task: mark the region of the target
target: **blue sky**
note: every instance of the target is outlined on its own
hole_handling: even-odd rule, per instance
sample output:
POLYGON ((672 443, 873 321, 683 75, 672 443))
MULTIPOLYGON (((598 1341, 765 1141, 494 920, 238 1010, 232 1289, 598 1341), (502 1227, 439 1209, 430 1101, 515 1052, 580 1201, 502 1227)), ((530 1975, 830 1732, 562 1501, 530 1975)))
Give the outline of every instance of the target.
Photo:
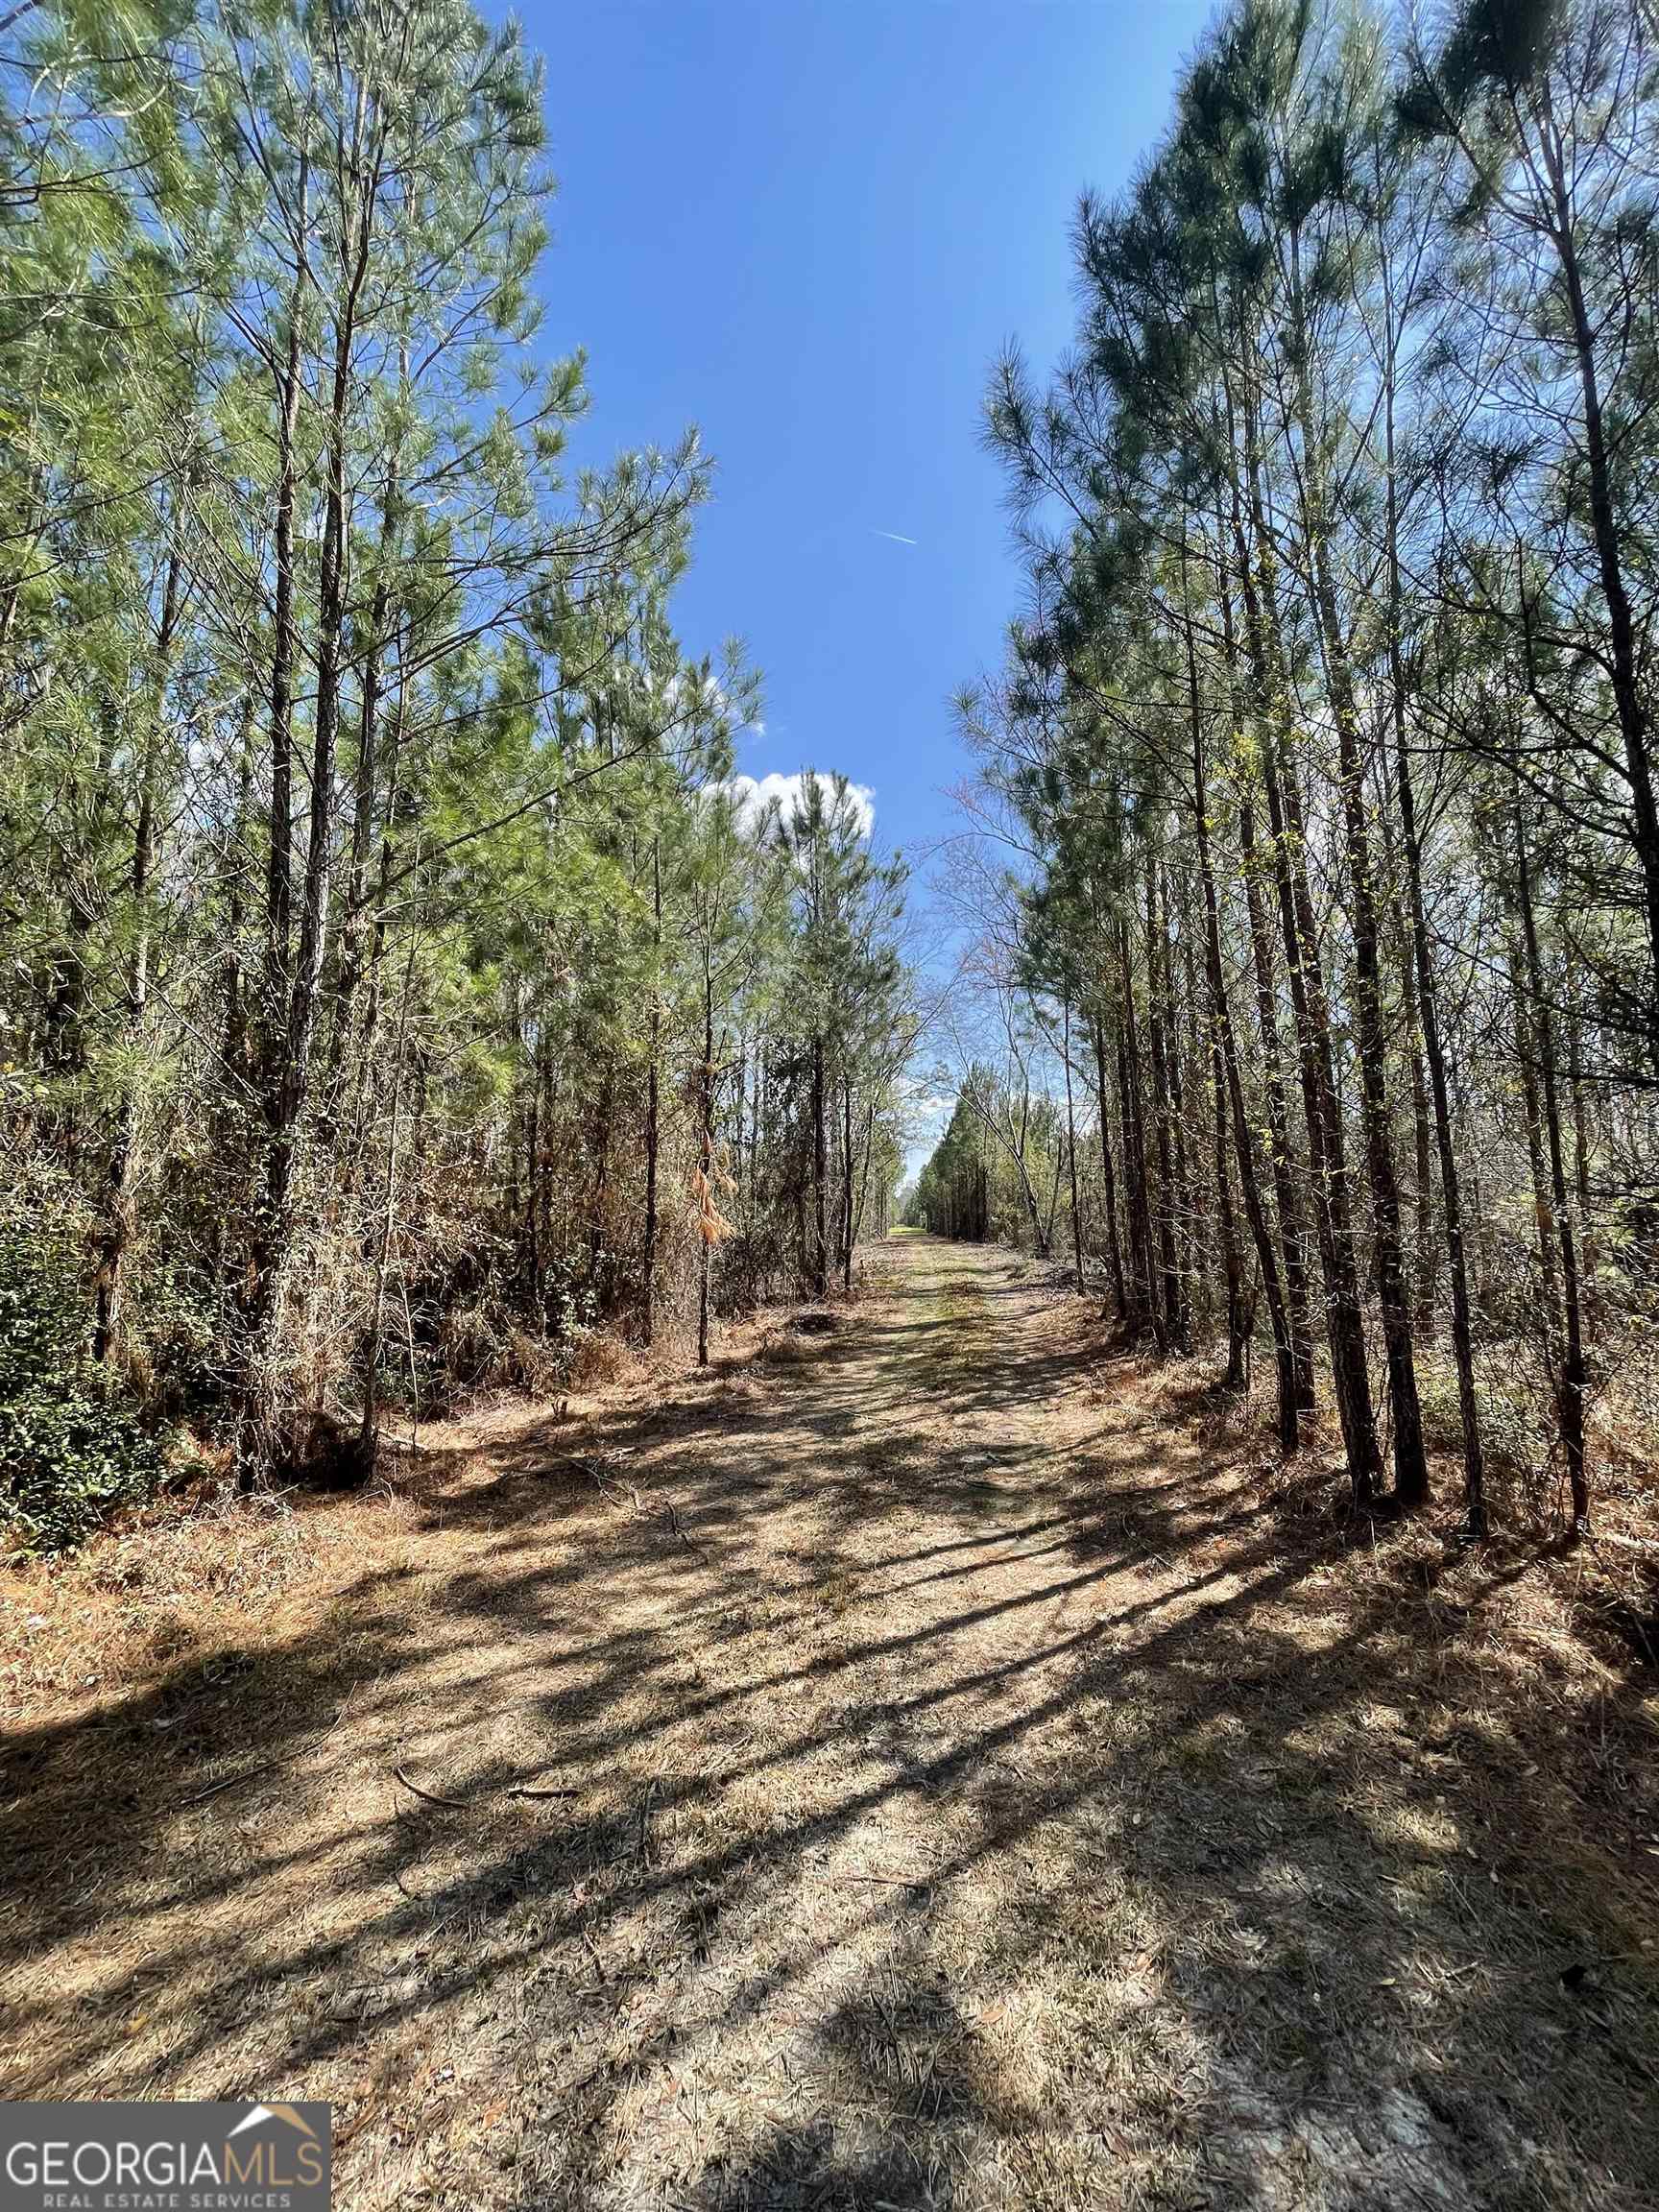
POLYGON ((531 0, 522 17, 528 41, 545 57, 559 235, 545 271, 550 345, 588 347, 594 406, 577 449, 590 459, 698 424, 718 467, 714 505, 698 519, 694 565, 676 601, 677 628, 695 651, 741 634, 765 679, 764 733, 745 742, 738 767, 749 775, 838 769, 874 789, 878 840, 920 864, 950 825, 946 790, 964 772, 949 702, 955 686, 999 658, 1001 629, 1020 599, 997 469, 977 445, 977 412, 990 362, 1010 334, 1045 364, 1065 345, 1073 304, 1067 230, 1080 186, 1117 187, 1166 124, 1173 73, 1211 11, 1186 0, 589 0, 576 8, 531 0))
MULTIPOLYGON (((1175 73, 1211 14, 1209 0, 593 0, 575 8, 529 0, 526 37, 545 58, 558 240, 545 267, 549 346, 588 348, 593 408, 575 447, 587 462, 697 425, 717 465, 714 503, 698 517, 693 566, 675 600, 675 622, 688 650, 708 652, 738 634, 765 680, 764 731, 744 740, 737 767, 752 778, 837 769, 873 792, 877 845, 902 850, 914 868, 912 955, 948 976, 950 938, 928 923, 927 874, 940 845, 958 827, 948 793, 966 774, 950 701, 959 685, 1000 659, 1003 628, 1022 597, 996 466, 978 445, 979 408, 990 366, 1009 336, 1045 367, 1070 339, 1073 303, 1069 230, 1079 189, 1116 190, 1166 126, 1175 73)), ((925 1161, 949 1111, 948 1086, 913 1094, 908 1168, 925 1161)))

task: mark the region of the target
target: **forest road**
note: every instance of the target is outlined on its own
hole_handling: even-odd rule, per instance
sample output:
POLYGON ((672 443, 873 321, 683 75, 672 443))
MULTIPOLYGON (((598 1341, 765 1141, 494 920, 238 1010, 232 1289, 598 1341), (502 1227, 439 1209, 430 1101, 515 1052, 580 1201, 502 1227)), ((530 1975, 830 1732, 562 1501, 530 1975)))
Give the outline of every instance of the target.
POLYGON ((8 1736, 7 2094, 319 2097, 335 2105, 337 2205, 554 2208, 1290 2206, 1650 2206, 1659 2155, 1654 2037, 1611 1995, 1564 1995, 1559 1962, 1612 1940, 1562 1901, 1550 1837, 1487 1837, 1477 1761, 1445 1748, 1449 1714, 1393 1671, 1394 1626, 1334 1588, 1328 1533, 1297 1546, 1245 1468, 1204 1443, 1213 1408, 1196 1363, 1173 1382, 1107 1349, 1089 1313, 1009 1255, 900 1236, 875 1250, 867 1294, 822 1329, 773 1323, 757 1357, 565 1423, 508 1414, 439 1437, 407 1488, 383 1501, 319 1503, 316 1540, 350 1513, 349 1557, 331 1587, 248 1621, 241 1647, 191 1653, 78 1722, 8 1736))

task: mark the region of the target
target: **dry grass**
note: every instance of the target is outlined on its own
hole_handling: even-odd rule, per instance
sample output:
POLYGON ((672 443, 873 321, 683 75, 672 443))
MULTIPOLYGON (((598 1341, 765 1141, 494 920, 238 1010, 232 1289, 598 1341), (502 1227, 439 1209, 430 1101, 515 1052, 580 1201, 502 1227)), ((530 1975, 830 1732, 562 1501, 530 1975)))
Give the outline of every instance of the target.
POLYGON ((644 1381, 650 1370, 639 1352, 610 1331, 591 1331, 582 1337, 570 1368, 569 1387, 580 1394, 589 1394, 644 1381))
POLYGON ((750 1330, 708 1378, 615 1382, 562 1423, 501 1406, 431 1432, 371 1496, 162 1514, 64 1565, 18 1570, 2 1591, 7 1694, 4 1961, 8 2094, 322 2095, 336 2104, 340 2204, 524 2208, 986 2206, 1644 2207, 1659 2201, 1657 1685, 1624 1630, 1643 1592, 1647 1490, 1633 1471, 1604 1518, 1623 1542, 1568 1559, 1513 1544, 1462 1552, 1438 1526, 1344 1530, 1327 1461, 1271 1467, 1255 1415, 1105 1348, 1086 1309, 998 1258, 906 1239, 891 1247, 891 1282, 831 1331, 750 1330))

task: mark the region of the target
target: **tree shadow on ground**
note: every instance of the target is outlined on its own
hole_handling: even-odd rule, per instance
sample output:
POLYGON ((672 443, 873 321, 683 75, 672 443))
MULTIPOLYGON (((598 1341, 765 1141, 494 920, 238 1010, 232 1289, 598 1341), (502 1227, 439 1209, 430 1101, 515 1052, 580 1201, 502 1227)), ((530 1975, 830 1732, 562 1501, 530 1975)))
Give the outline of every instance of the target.
POLYGON ((1118 2203, 1640 2207, 1659 2168, 1651 1677, 1500 1625, 1518 1557, 1461 1564, 1454 1595, 1421 1545, 1339 1527, 1324 1482, 1261 1484, 1127 1354, 1106 1358, 996 1260, 909 1247, 909 1291, 762 1377, 740 1372, 493 1447, 489 1469, 424 1462, 402 1556, 367 1565, 300 1634, 192 1657, 79 1724, 7 1732, 0 1866, 12 2094, 320 2095, 336 2103, 342 2203, 737 2207, 1118 2203))

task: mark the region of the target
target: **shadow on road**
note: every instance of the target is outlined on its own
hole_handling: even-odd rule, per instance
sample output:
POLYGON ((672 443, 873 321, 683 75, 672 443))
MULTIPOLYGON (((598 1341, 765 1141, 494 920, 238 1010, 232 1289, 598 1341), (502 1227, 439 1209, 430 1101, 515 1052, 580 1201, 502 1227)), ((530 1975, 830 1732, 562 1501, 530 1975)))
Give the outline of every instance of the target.
POLYGON ((488 1476, 428 1461, 397 1572, 375 1560, 296 1637, 195 1657, 74 1727, 7 1730, 1 1858, 9 2094, 311 2095, 337 2103, 342 2203, 735 2207, 1025 2204, 1651 2206, 1659 2156, 1651 1682, 1592 1657, 1498 1632, 1507 1560, 1465 1572, 1452 1601, 1412 1547, 1357 1551, 1330 1514, 1324 1486, 1253 1483, 1238 1437, 1204 1444, 1198 1415, 998 1258, 913 1241, 896 1253, 896 1285, 803 1358, 496 1448, 488 1476))

